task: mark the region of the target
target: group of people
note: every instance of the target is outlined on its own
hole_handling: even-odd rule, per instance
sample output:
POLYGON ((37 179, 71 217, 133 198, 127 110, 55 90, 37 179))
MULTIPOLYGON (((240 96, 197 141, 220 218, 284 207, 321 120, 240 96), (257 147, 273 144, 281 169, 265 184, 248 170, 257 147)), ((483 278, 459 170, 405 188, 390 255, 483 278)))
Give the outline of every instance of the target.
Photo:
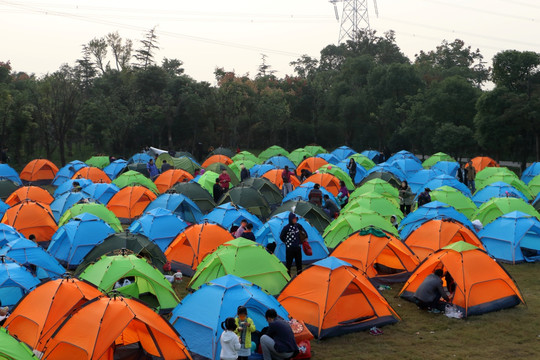
POLYGON ((246 219, 242 219, 241 222, 240 226, 236 227, 236 226, 231 227, 231 233, 235 238, 239 238, 241 237, 249 240, 256 241, 256 238, 253 232, 253 224, 248 222, 246 219))
POLYGON ((457 173, 457 177, 459 181, 468 187, 471 191, 473 194, 476 190, 475 186, 476 170, 472 164, 472 160, 467 163, 462 163, 457 173))
MULTIPOLYGON (((415 195, 412 191, 407 181, 405 180, 401 182, 399 189, 400 209, 404 216, 408 215, 411 211, 415 201, 415 195)), ((418 207, 419 207, 431 202, 431 189, 426 187, 418 196, 417 201, 418 207)))
POLYGON ((248 312, 247 308, 243 306, 238 306, 236 317, 228 317, 221 325, 222 329, 224 330, 220 338, 221 351, 220 356, 220 360, 247 360, 252 352, 252 341, 255 342, 255 346, 260 347, 264 360, 279 360, 290 359, 298 354, 298 347, 295 340, 294 334, 288 322, 278 316, 275 309, 268 309, 265 314, 268 326, 258 332, 252 319, 248 317, 248 312))

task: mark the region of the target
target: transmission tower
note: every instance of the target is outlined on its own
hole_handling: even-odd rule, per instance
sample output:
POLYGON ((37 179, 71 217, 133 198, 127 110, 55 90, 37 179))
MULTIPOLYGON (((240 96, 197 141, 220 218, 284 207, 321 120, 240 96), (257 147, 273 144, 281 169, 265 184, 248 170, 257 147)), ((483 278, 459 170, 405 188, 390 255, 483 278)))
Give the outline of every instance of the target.
MULTIPOLYGON (((338 43, 341 43, 347 40, 354 40, 358 36, 358 32, 370 30, 370 25, 368 7, 368 0, 329 0, 334 6, 336 18, 339 22, 339 14, 337 6, 337 2, 343 2, 343 7, 341 17, 341 22, 338 43)), ((374 6, 375 12, 378 18, 378 9, 376 0, 374 0, 374 6)))

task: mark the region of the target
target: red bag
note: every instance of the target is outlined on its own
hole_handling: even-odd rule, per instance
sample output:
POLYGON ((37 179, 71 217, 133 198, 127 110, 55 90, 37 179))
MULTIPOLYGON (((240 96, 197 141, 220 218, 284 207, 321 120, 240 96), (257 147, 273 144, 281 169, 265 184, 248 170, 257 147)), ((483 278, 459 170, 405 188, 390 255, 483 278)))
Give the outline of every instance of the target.
POLYGON ((312 249, 308 241, 307 240, 303 242, 302 243, 302 247, 303 251, 307 256, 311 256, 313 253, 312 249))
POLYGON ((294 356, 294 360, 305 359, 310 359, 312 355, 311 354, 311 348, 310 341, 304 340, 301 341, 297 343, 299 349, 299 353, 295 358, 294 356))

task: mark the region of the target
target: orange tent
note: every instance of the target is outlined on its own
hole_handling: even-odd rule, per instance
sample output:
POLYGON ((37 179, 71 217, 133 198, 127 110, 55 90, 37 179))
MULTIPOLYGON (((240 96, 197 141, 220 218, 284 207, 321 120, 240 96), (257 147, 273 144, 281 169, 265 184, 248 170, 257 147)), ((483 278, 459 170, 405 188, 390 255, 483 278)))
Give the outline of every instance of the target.
POLYGON ((45 204, 50 205, 54 200, 53 196, 47 191, 39 187, 35 186, 27 186, 19 188, 15 191, 6 199, 5 203, 11 207, 15 205, 20 203, 25 200, 31 200, 45 204))
POLYGON ((106 207, 115 214, 122 223, 128 223, 142 215, 145 209, 157 196, 151 191, 145 187, 141 186, 128 186, 123 188, 111 198, 106 207))
POLYGON ((291 281, 282 291, 278 299, 293 318, 304 321, 314 336, 320 339, 325 337, 336 336, 351 332, 365 330, 375 326, 380 326, 397 322, 399 317, 383 297, 359 270, 347 263, 334 257, 329 257, 314 264, 291 281))
MULTIPOLYGON (((499 165, 496 161, 489 157, 476 157, 472 159, 471 159, 473 167, 474 167, 477 173, 488 167, 499 167, 499 165)), ((469 166, 467 163, 467 167, 469 166)))
POLYGON ((45 159, 36 159, 29 162, 20 173, 20 179, 24 182, 29 183, 50 184, 58 171, 58 169, 56 165, 50 161, 45 159))
POLYGON ((135 345, 138 353, 132 358, 141 358, 145 351, 152 356, 164 359, 191 359, 190 355, 173 327, 163 318, 141 302, 136 300, 119 297, 109 298, 105 296, 101 296, 90 301, 81 307, 66 320, 47 341, 44 350, 43 359, 54 360, 59 359, 98 360, 113 360, 115 351, 127 345, 135 345))
POLYGON ((331 255, 342 260, 347 262, 361 270, 371 281, 378 284, 383 283, 387 283, 402 282, 406 280, 419 264, 419 260, 406 245, 392 235, 388 234, 381 230, 374 228, 370 228, 355 233, 350 236, 335 248, 331 255))
POLYGON ((224 155, 218 155, 213 155, 206 159, 201 166, 203 167, 201 168, 206 168, 210 165, 216 163, 221 163, 227 165, 227 166, 233 163, 232 159, 224 155))
POLYGON ((299 177, 301 174, 301 169, 305 169, 313 173, 319 169, 323 166, 328 164, 329 163, 325 160, 321 158, 317 157, 309 157, 302 161, 298 166, 296 170, 296 173, 299 177))
POLYGON ((316 173, 311 176, 304 181, 305 184, 309 182, 313 183, 318 184, 323 187, 329 192, 335 196, 339 196, 338 195, 340 188, 340 180, 335 176, 331 174, 327 173, 316 173))
POLYGON ((111 180, 104 171, 96 167, 92 167, 88 166, 89 167, 84 167, 78 170, 72 177, 72 179, 76 179, 81 178, 88 179, 95 183, 111 183, 111 180))
POLYGON ((419 258, 421 262, 431 254, 446 246, 459 241, 464 241, 477 247, 484 249, 482 244, 476 234, 460 223, 450 220, 431 220, 423 224, 409 235, 405 241, 405 243, 419 258))
POLYGON ((31 235, 35 236, 37 242, 41 242, 50 241, 52 237, 58 228, 49 205, 29 200, 24 200, 24 201, 8 209, 5 213, 1 221, 3 223, 13 227, 27 238, 31 235))
POLYGON ((44 283, 28 294, 19 302, 14 310, 5 322, 4 326, 11 334, 31 347, 42 352, 44 344, 41 340, 50 337, 66 318, 70 315, 78 308, 90 300, 95 298, 103 294, 93 285, 84 281, 76 279, 59 279, 44 283))
POLYGON ((168 261, 170 261, 174 270, 179 270, 187 276, 193 276, 198 265, 207 255, 211 253, 221 245, 234 239, 232 235, 224 228, 216 224, 203 223, 205 224, 196 224, 187 228, 174 239, 165 252, 168 261))
POLYGON ((186 180, 188 181, 194 178, 190 173, 184 170, 180 169, 172 169, 163 173, 156 178, 154 182, 158 189, 160 193, 164 193, 178 183, 184 182, 186 180))
POLYGON ((422 263, 411 276, 399 294, 404 298, 414 302, 414 294, 425 278, 437 269, 441 269, 451 275, 456 284, 456 290, 452 301, 462 312, 464 316, 477 315, 515 306, 525 301, 516 285, 506 271, 492 258, 484 251, 474 246, 464 242, 458 242, 440 250, 433 254, 422 263))
MULTIPOLYGON (((282 169, 274 169, 267 172, 263 175, 263 177, 269 180, 280 189, 282 189, 283 188, 282 169)), ((294 189, 300 185, 300 181, 295 176, 291 176, 290 179, 291 179, 291 183, 294 189)))

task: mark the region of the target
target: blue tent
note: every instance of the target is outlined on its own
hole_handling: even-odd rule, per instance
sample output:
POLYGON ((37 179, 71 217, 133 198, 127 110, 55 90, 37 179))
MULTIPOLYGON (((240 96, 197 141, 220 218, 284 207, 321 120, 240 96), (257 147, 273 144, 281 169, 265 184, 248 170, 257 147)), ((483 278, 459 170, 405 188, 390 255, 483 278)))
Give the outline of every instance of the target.
POLYGON ((250 223, 253 224, 253 232, 258 231, 264 224, 255 216, 250 213, 244 208, 240 206, 235 206, 230 203, 226 203, 217 207, 204 217, 204 219, 211 223, 222 225, 224 228, 229 229, 234 225, 239 226, 242 220, 245 219, 250 223))
POLYGON ((420 159, 410 152, 405 150, 403 150, 396 153, 386 160, 386 162, 391 163, 397 160, 408 159, 413 160, 418 163, 420 164, 422 163, 420 159))
POLYGON ((54 179, 53 180, 52 185, 57 186, 61 185, 68 180, 70 180, 77 171, 85 167, 89 166, 83 162, 78 160, 74 160, 63 167, 59 169, 54 179))
MULTIPOLYGON (((315 184, 311 182, 307 182, 302 184, 291 192, 286 195, 282 201, 282 204, 290 200, 298 200, 309 201, 308 197, 309 193, 314 187, 315 184)), ((332 199, 339 208, 339 203, 334 195, 321 186, 320 189, 324 195, 328 195, 330 199, 332 199)))
POLYGON ((88 253, 97 245, 103 242, 105 238, 115 233, 114 229, 101 219, 89 213, 83 213, 78 215, 59 228, 53 236, 47 250, 54 257, 64 266, 69 269, 74 269, 80 264, 88 253))
POLYGON ((526 169, 523 173, 521 179, 523 181, 527 184, 535 177, 540 174, 540 162, 534 162, 528 167, 526 169))
POLYGON ((496 182, 491 184, 490 184, 478 191, 472 198, 473 202, 479 207, 484 203, 494 198, 509 197, 513 197, 520 198, 526 202, 528 202, 528 198, 520 191, 508 184, 503 182, 496 182))
POLYGON ((34 242, 24 238, 20 238, 9 242, 0 248, 0 255, 4 255, 22 265, 26 267, 35 267, 35 275, 39 280, 50 279, 55 279, 63 276, 66 271, 53 256, 52 256, 34 242))
POLYGON ((19 185, 22 186, 22 182, 20 178, 18 173, 11 167, 7 164, 0 164, 0 178, 6 178, 13 181, 14 182, 19 185))
POLYGON ((151 156, 145 153, 138 153, 134 155, 128 160, 127 165, 133 164, 136 163, 144 163, 144 164, 148 163, 149 160, 153 159, 151 156))
POLYGON ((144 212, 147 212, 159 208, 167 209, 177 215, 186 222, 191 224, 198 223, 203 219, 203 215, 196 203, 186 196, 182 194, 171 194, 167 193, 161 195, 148 205, 144 212))
POLYGON ((235 317, 238 306, 245 306, 248 311, 248 316, 253 320, 257 330, 261 330, 268 325, 264 315, 267 309, 275 309, 278 315, 288 320, 288 313, 279 303, 276 299, 248 281, 232 275, 226 275, 202 286, 196 291, 188 296, 173 310, 170 322, 181 335, 190 352, 208 359, 219 360, 221 348, 219 342, 222 331, 220 325, 228 317, 235 317))
POLYGON ((189 226, 188 224, 170 210, 162 208, 157 208, 144 213, 139 219, 135 220, 129 228, 129 232, 136 234, 142 234, 158 245, 160 249, 164 252, 179 233, 189 226))
POLYGON ((419 208, 405 217, 401 222, 399 226, 400 237, 404 241, 416 229, 429 220, 451 219, 459 222, 474 232, 474 228, 471 222, 464 215, 448 205, 438 201, 434 201, 419 208))
POLYGON ((331 154, 325 153, 320 153, 322 154, 317 154, 315 157, 321 158, 328 162, 329 164, 336 165, 340 162, 340 159, 331 154))
POLYGON ((387 172, 391 173, 397 177, 398 179, 402 181, 407 179, 407 177, 403 171, 399 168, 388 163, 380 163, 371 169, 367 172, 366 176, 368 176, 372 173, 377 172, 387 172))
MULTIPOLYGON (((355 178, 353 180, 355 184, 360 184, 367 174, 367 170, 364 167, 357 163, 357 170, 355 178)), ((342 161, 335 166, 337 166, 349 175, 350 175, 347 165, 349 164, 350 160, 344 160, 342 161)))
POLYGON ((512 263, 540 261, 540 221, 534 217, 518 211, 515 211, 508 214, 503 215, 487 225, 479 232, 479 236, 487 252, 493 257, 499 260, 512 263))
POLYGON ((422 165, 418 162, 413 159, 407 158, 403 158, 405 159, 398 159, 391 162, 387 162, 387 164, 389 164, 394 167, 398 169, 403 173, 404 173, 406 179, 409 179, 414 175, 423 169, 422 165))
POLYGON ((103 170, 110 179, 113 180, 117 178, 126 168, 128 164, 126 160, 120 159, 114 161, 104 168, 103 170))
POLYGON ((71 192, 66 192, 62 194, 55 198, 55 200, 51 203, 50 207, 53 214, 56 222, 58 223, 60 218, 64 213, 66 211, 74 205, 80 201, 88 198, 81 192, 73 192, 69 191, 71 192))
MULTIPOLYGON (((274 254, 280 261, 285 262, 285 251, 286 253, 285 245, 280 239, 281 230, 288 224, 288 219, 290 212, 287 211, 276 215, 266 222, 260 230, 256 232, 255 236, 258 243, 265 246, 272 242, 276 243, 276 248, 274 254)), ((326 258, 329 254, 328 250, 320 233, 306 220, 298 215, 298 222, 306 230, 308 237, 308 241, 311 246, 313 253, 311 256, 303 255, 303 263, 311 263, 326 258)))
POLYGON ((457 172, 460 166, 458 162, 448 161, 440 161, 435 164, 430 168, 433 169, 438 170, 443 173, 452 177, 456 177, 457 176, 457 172))
POLYGON ((436 189, 445 186, 449 186, 457 190, 458 190, 466 196, 470 198, 472 197, 471 191, 467 186, 460 182, 454 177, 446 175, 439 175, 424 185, 424 188, 436 189))
POLYGON ((361 154, 367 157, 377 164, 377 163, 381 163, 384 159, 384 157, 379 151, 371 150, 366 150, 361 153, 361 154))
POLYGON ((408 180, 409 185, 413 193, 417 194, 423 191, 427 183, 432 180, 438 176, 443 175, 443 173, 438 170, 429 169, 425 169, 419 171, 408 180))
POLYGON ((273 156, 264 162, 264 164, 273 165, 275 169, 276 168, 282 169, 286 166, 287 166, 292 170, 296 169, 296 167, 294 163, 286 157, 284 156, 273 156))
POLYGON ((273 165, 269 164, 261 164, 263 165, 256 164, 250 169, 250 173, 251 177, 261 177, 267 172, 277 168, 273 165))
POLYGON ((19 233, 16 229, 11 226, 4 224, 0 223, 0 247, 1 247, 7 243, 24 237, 23 235, 19 233))
POLYGON ((335 156, 339 161, 342 161, 347 159, 351 156, 352 156, 358 153, 357 152, 347 146, 342 146, 332 151, 332 153, 331 154, 335 156))
POLYGON ((2 218, 5 213, 5 212, 11 207, 4 202, 5 201, 0 200, 0 219, 2 218))
POLYGON ((82 178, 81 179, 71 180, 67 180, 60 185, 58 187, 55 191, 53 195, 55 198, 67 192, 70 192, 73 188, 73 182, 78 182, 80 186, 84 189, 87 186, 93 183, 91 180, 82 178))
POLYGON ((85 197, 90 198, 102 204, 106 205, 109 201, 116 193, 120 191, 117 185, 110 183, 111 184, 103 183, 93 183, 88 185, 83 188, 82 193, 85 197))
POLYGON ((14 307, 22 297, 31 291, 40 284, 39 280, 31 274, 31 272, 24 267, 4 257, 0 258, 0 301, 3 306, 8 306, 10 309, 14 307))

